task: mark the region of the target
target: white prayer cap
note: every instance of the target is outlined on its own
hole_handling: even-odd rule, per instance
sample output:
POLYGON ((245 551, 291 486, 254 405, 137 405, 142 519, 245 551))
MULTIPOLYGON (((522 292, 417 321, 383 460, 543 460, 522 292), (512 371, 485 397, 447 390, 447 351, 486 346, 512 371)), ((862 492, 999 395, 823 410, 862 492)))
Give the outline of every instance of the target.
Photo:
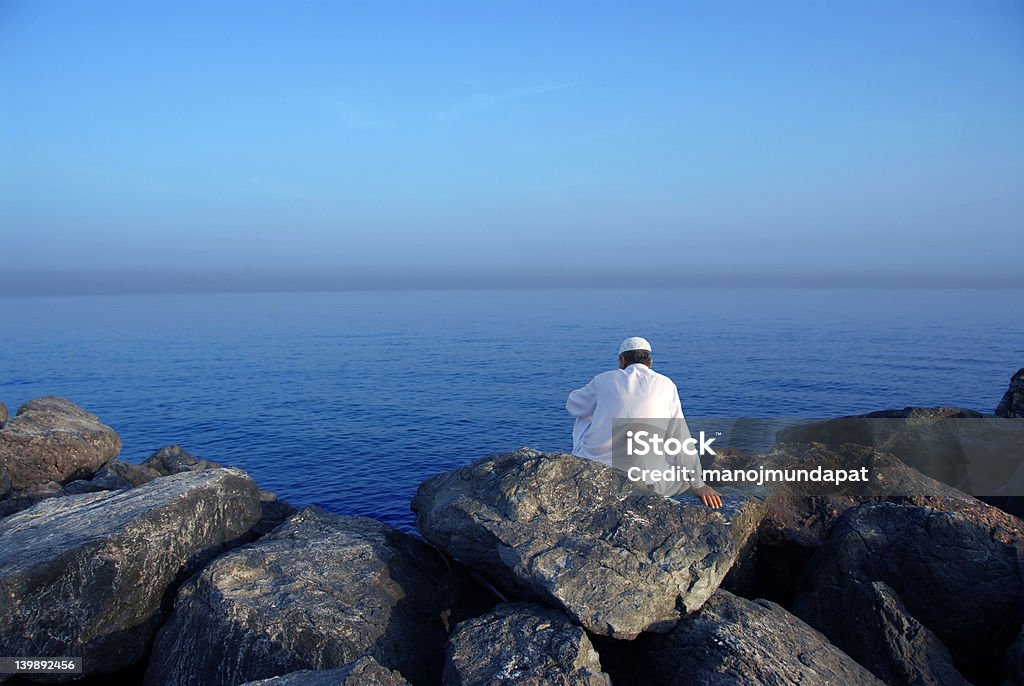
POLYGON ((637 350, 651 351, 652 349, 650 343, 645 339, 641 337, 631 337, 625 339, 619 347, 619 353, 620 355, 626 352, 637 350))

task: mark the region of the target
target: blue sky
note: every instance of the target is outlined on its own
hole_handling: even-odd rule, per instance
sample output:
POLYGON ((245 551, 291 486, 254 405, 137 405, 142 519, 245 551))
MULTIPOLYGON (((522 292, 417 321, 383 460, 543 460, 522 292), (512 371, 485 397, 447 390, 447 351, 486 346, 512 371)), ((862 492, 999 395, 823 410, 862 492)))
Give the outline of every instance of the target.
POLYGON ((176 274, 179 281, 215 287, 530 283, 1024 285, 1024 4, 1015 1, 646 3, 546 2, 487 3, 138 2, 3 0, 0 14, 0 293, 101 288, 146 290, 176 274))

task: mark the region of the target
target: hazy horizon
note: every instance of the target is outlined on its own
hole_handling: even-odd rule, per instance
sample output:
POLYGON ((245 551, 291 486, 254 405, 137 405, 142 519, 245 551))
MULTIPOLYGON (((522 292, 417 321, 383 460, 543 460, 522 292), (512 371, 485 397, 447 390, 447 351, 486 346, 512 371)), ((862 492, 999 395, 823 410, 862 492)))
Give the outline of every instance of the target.
POLYGON ((712 3, 497 5, 461 2, 398 6, 303 3, 56 3, 9 0, 0 11, 0 294, 383 288, 678 285, 1024 287, 1024 5, 1016 2, 712 3))

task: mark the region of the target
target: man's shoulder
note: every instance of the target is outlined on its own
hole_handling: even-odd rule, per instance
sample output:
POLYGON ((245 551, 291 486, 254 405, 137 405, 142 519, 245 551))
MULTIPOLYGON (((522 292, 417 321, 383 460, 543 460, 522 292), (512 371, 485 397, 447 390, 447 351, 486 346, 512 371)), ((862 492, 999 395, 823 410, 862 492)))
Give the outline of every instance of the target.
POLYGON ((660 383, 668 385, 675 387, 675 382, 669 377, 654 370, 650 368, 645 367, 646 373, 650 376, 655 379, 660 383))

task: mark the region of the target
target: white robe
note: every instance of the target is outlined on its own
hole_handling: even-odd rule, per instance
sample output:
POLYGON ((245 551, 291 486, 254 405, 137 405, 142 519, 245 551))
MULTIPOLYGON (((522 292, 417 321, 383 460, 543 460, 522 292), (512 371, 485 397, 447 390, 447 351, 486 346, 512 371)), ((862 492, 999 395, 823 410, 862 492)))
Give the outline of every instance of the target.
MULTIPOLYGON (((691 437, 683 415, 677 387, 671 379, 654 371, 645 365, 640 363, 598 374, 585 387, 570 392, 565 407, 576 419, 573 431, 573 455, 599 461, 612 467, 613 421, 617 419, 651 419, 674 420, 676 435, 681 441, 691 437)), ((648 482, 660 494, 670 496, 684 491, 689 487, 700 488, 703 484, 699 456, 682 454, 665 462, 665 458, 656 458, 657 462, 644 465, 655 470, 676 466, 688 468, 693 475, 690 481, 664 482, 648 482)))

